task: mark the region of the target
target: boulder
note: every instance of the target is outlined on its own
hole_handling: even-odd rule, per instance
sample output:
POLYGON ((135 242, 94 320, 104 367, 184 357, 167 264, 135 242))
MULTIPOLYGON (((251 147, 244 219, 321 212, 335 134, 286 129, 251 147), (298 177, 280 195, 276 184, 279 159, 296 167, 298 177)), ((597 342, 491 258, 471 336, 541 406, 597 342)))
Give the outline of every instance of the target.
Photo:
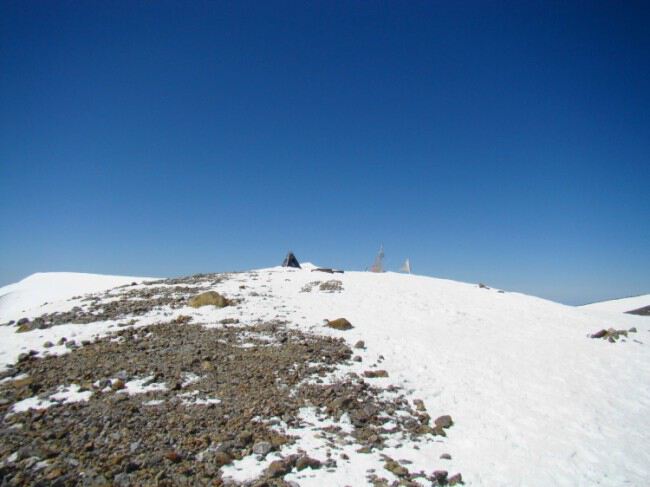
POLYGON ((339 319, 332 320, 327 322, 326 326, 327 326, 334 329, 341 330, 348 330, 354 328, 351 324, 347 319, 343 318, 337 318, 339 319))
POLYGON ((189 306, 196 308, 208 305, 213 305, 220 308, 230 305, 230 301, 218 293, 214 291, 209 291, 197 295, 192 297, 188 302, 189 306))
POLYGON ((449 428, 453 425, 453 421, 450 415, 444 415, 439 417, 434 421, 434 422, 437 427, 445 428, 449 428))

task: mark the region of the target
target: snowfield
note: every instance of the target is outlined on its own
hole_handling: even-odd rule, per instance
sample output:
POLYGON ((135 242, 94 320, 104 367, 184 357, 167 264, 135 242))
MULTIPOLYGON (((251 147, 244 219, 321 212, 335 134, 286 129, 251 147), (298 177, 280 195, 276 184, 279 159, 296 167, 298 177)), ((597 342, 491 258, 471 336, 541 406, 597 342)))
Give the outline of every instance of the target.
MULTIPOLYGON (((135 326, 142 326, 186 314, 217 328, 225 317, 247 322, 277 319, 287 320, 290 326, 315 333, 343 337, 351 346, 363 339, 362 362, 339 372, 360 372, 377 361, 390 375, 373 383, 400 385, 414 398, 422 399, 432 418, 449 413, 455 422, 446 435, 420 447, 392 445, 384 451, 394 458, 409 459, 414 470, 444 467, 450 473, 461 472, 467 486, 642 486, 650 484, 650 317, 627 315, 625 311, 650 304, 647 296, 574 308, 527 295, 481 288, 477 285, 414 275, 391 273, 346 272, 342 274, 313 273, 314 266, 307 264, 302 269, 272 268, 234 274, 212 288, 223 295, 242 299, 241 306, 218 309, 211 306, 156 311, 142 317, 135 326), (637 330, 615 343, 589 337, 592 333, 608 328, 637 330), (347 318, 355 328, 343 332, 322 326, 325 319, 347 318), (341 281, 342 291, 325 292, 312 282, 341 281), (441 463, 440 454, 449 453, 452 458, 441 463)), ((70 297, 143 281, 143 278, 66 273, 36 274, 18 283, 0 289, 0 323, 71 308, 70 297)), ((116 320, 80 325, 69 324, 17 334, 15 326, 0 326, 0 367, 15 362, 21 352, 71 353, 65 346, 43 347, 47 340, 55 344, 62 337, 88 339, 115 331, 116 320)), ((303 486, 369 485, 366 471, 372 468, 394 480, 377 454, 359 454, 352 448, 344 451, 351 459, 334 469, 305 470, 285 476, 303 486)), ((252 456, 223 468, 228 475, 240 482, 255 477, 274 457, 259 460, 252 456)), ((293 432, 302 438, 289 452, 301 448, 314 457, 324 459, 324 441, 309 428, 293 432)), ((316 411, 304 410, 305 422, 316 423, 320 420, 316 411)), ((28 401, 19 408, 28 408, 36 402, 28 401)))
POLYGON ((602 311, 618 313, 623 313, 641 308, 646 306, 650 306, 650 294, 624 298, 593 303, 583 306, 580 308, 595 311, 602 311))

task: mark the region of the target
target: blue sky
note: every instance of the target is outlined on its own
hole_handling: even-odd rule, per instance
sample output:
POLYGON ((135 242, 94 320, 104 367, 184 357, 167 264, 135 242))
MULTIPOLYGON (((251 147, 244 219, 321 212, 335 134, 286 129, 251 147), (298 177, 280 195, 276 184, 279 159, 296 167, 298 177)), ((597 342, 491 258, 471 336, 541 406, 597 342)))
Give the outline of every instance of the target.
POLYGON ((349 269, 365 269, 383 242, 387 267, 395 269, 409 256, 415 273, 494 285, 572 304, 650 292, 650 13, 646 3, 623 2, 3 2, 0 6, 0 286, 39 271, 71 271, 162 276, 278 265, 289 248, 302 260, 349 269))

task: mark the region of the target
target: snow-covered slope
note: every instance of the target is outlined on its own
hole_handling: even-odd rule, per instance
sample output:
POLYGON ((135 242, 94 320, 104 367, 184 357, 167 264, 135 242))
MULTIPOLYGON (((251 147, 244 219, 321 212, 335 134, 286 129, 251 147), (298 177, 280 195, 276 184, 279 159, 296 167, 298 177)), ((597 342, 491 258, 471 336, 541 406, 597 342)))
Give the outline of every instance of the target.
POLYGON ((612 300, 593 303, 585 305, 580 308, 597 311, 604 311, 620 313, 624 313, 628 311, 635 310, 646 306, 650 306, 650 294, 612 300))
MULTIPOLYGON (((293 326, 318 333, 342 337, 351 344, 364 339, 363 363, 341 372, 359 371, 382 356, 381 366, 390 376, 378 382, 398 384, 425 403, 430 415, 451 414, 455 424, 446 437, 420 449, 407 447, 384 451, 396 458, 409 459, 414 470, 430 470, 444 451, 453 457, 447 464, 448 471, 461 471, 467 485, 496 486, 525 486, 650 485, 650 380, 650 319, 622 314, 613 319, 588 307, 576 308, 525 295, 480 288, 476 285, 413 275, 354 272, 330 275, 308 269, 273 268, 232 275, 213 290, 244 300, 239 307, 193 309, 188 307, 167 314, 167 320, 175 314, 191 315, 197 321, 217 326, 223 318, 237 318, 243 322, 281 318, 293 326), (610 326, 619 329, 637 328, 626 340, 615 343, 590 338, 590 334, 610 326), (347 332, 323 327, 323 320, 346 317, 355 327, 347 332), (308 283, 335 279, 341 281, 343 291, 327 293, 308 283)), ((331 472, 325 469, 286 476, 304 486, 367 485, 367 468, 375 468, 387 475, 378 456, 349 453, 350 459, 331 472)), ((41 343, 70 333, 72 325, 18 334, 11 327, 0 327, 0 352, 4 360, 14 360, 23 339, 24 347, 42 351, 41 343)), ((33 306, 53 298, 43 298, 43 288, 75 289, 69 294, 98 289, 99 283, 90 278, 93 289, 80 289, 82 277, 60 274, 44 285, 43 278, 19 282, 21 302, 33 306)), ((256 475, 264 465, 254 459, 227 467, 230 476, 242 480, 256 475)), ((0 304, 0 322, 16 318, 19 305, 4 299, 0 304)), ((317 457, 324 455, 316 439, 305 436, 300 445, 317 457)), ((96 332, 108 332, 107 323, 92 324, 96 332)), ((135 278, 113 278, 116 284, 130 283, 135 278)), ((78 333, 89 333, 90 325, 81 325, 78 333)))
POLYGON ((69 299, 73 296, 96 292, 137 281, 140 282, 146 278, 65 272, 49 272, 47 273, 36 273, 18 282, 0 288, 0 322, 39 315, 50 310, 60 309, 63 300, 69 299))

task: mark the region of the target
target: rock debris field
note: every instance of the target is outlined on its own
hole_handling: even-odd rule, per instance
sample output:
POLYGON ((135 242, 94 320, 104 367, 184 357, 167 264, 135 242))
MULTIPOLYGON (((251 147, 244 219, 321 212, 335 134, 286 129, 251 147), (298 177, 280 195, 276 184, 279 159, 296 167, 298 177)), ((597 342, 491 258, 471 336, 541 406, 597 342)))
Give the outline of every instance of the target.
POLYGON ((303 263, 303 269, 276 268, 165 279, 73 273, 40 273, 0 289, 0 486, 174 486, 178 485, 331 487, 470 485, 476 487, 513 487, 650 485, 650 413, 649 294, 576 308, 478 283, 467 283, 399 273, 342 272, 303 263))
MULTIPOLYGON (((76 296, 68 301, 70 308, 4 324, 25 336, 72 323, 90 327, 96 323, 109 324, 105 331, 79 341, 70 336, 43 343, 40 351, 21 352, 16 363, 0 374, 0 484, 4 486, 203 485, 296 486, 318 469, 333 472, 360 456, 373 457, 375 466, 366 469, 365 479, 370 486, 461 485, 462 475, 444 470, 450 454, 431 458, 431 469, 415 469, 408 460, 389 455, 404 445, 415 448, 443 440, 454 422, 448 414, 429 415, 424 402, 390 381, 389 373, 380 368, 382 357, 366 366, 359 353, 369 351, 362 340, 349 345, 343 336, 352 325, 344 318, 324 317, 324 325, 338 324, 336 336, 301 330, 287 321, 279 308, 275 316, 256 316, 246 308, 250 300, 268 299, 270 294, 248 291, 245 283, 237 285, 237 294, 224 297, 216 292, 223 283, 239 275, 211 274, 133 284, 88 296, 76 296), (206 321, 203 311, 229 307, 233 316, 206 321)), ((300 292, 338 293, 344 290, 340 281, 310 281, 300 292)))

